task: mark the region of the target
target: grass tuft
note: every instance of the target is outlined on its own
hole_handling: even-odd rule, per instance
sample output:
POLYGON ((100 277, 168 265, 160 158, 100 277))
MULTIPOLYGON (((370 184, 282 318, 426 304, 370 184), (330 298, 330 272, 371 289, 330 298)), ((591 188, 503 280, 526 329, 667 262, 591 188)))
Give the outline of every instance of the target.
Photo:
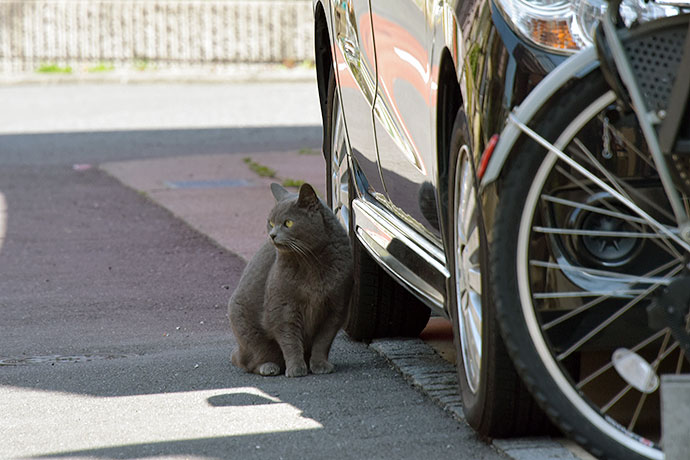
POLYGON ((62 67, 56 64, 43 64, 35 71, 39 73, 54 74, 72 74, 72 67, 68 66, 62 67))
POLYGON ((110 72, 116 69, 115 68, 115 67, 112 63, 108 63, 102 62, 88 68, 87 67, 87 72, 92 73, 99 73, 110 72))
POLYGON ((297 152, 301 155, 317 155, 319 152, 317 150, 310 148, 302 148, 297 152))
POLYGON ((284 187, 291 187, 298 188, 302 186, 305 182, 306 181, 287 178, 283 180, 282 185, 284 187))
POLYGON ((269 167, 261 164, 254 161, 251 158, 247 157, 242 160, 248 165, 250 170, 251 170, 261 177, 265 177, 274 178, 276 175, 276 171, 269 167))

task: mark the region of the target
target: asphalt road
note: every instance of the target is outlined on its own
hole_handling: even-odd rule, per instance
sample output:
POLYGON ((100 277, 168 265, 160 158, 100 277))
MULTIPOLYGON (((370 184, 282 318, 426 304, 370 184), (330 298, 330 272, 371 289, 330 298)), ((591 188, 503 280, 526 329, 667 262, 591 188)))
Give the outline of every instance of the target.
POLYGON ((75 170, 74 164, 181 155, 270 151, 318 146, 320 139, 313 85, 296 85, 286 89, 300 96, 286 99, 279 110, 291 115, 285 125, 259 113, 234 114, 206 129, 195 114, 213 112, 214 104, 225 103, 271 111, 271 96, 287 88, 190 86, 198 101, 185 96, 186 86, 110 86, 104 87, 17 87, 0 89, 3 111, 0 122, 12 125, 0 135, 0 199, 0 219, 6 228, 0 255, 0 458, 296 458, 495 459, 506 458, 479 440, 469 427, 457 422, 411 386, 374 351, 341 335, 336 340, 331 357, 337 373, 298 379, 266 378, 244 373, 228 364, 234 341, 227 323, 225 305, 245 263, 143 196, 127 188, 98 169, 75 170), (52 117, 44 113, 33 120, 29 108, 59 107, 52 117), (253 103, 222 100, 219 93, 251 98, 253 103), (112 109, 127 120, 116 123, 102 115, 112 109), (166 101, 161 110, 146 105, 166 101), (79 101, 90 104, 93 119, 79 101), (176 114, 166 122, 165 113, 176 114))

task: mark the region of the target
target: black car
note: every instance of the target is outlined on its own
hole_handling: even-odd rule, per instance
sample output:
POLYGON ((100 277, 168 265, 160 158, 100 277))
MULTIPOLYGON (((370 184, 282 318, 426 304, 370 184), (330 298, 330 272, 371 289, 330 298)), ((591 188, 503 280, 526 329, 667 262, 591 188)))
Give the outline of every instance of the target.
MULTIPOLYGON (((314 0, 317 78, 324 126, 323 147, 327 168, 328 202, 344 226, 349 229, 355 258, 355 282, 351 314, 345 329, 352 338, 367 341, 378 337, 419 335, 432 312, 450 319, 453 325, 462 398, 467 421, 483 436, 500 437, 541 433, 553 429, 517 375, 498 328, 494 299, 500 267, 489 267, 496 206, 502 198, 501 181, 496 170, 483 176, 507 117, 545 77, 572 54, 593 44, 594 28, 607 7, 604 1, 450 0, 314 0)), ((593 262, 605 267, 607 254, 591 251, 593 262)), ((647 441, 631 431, 625 435, 642 443, 647 441)), ((631 9, 644 3, 632 1, 631 9)))

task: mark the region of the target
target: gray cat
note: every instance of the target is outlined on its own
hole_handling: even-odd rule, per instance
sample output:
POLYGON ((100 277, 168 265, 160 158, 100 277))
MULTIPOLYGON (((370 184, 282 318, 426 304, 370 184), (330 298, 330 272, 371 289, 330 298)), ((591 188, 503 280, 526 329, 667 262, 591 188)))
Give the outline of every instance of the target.
POLYGON ((291 193, 275 182, 270 187, 277 202, 268 219, 269 239, 254 256, 246 267, 229 303, 229 319, 239 347, 232 354, 232 364, 248 371, 263 375, 277 375, 283 372, 289 377, 305 376, 309 371, 315 374, 331 373, 335 367, 328 361, 329 351, 336 334, 346 319, 352 285, 352 255, 348 236, 329 208, 321 202, 310 184, 301 185, 298 195, 291 193))

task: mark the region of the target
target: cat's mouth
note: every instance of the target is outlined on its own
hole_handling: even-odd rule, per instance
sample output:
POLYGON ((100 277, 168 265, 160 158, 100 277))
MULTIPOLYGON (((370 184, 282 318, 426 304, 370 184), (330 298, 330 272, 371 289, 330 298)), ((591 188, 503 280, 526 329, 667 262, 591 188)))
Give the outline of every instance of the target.
POLYGON ((279 251, 286 252, 291 252, 291 247, 288 245, 280 242, 276 242, 274 239, 272 242, 275 248, 276 247, 279 251))

